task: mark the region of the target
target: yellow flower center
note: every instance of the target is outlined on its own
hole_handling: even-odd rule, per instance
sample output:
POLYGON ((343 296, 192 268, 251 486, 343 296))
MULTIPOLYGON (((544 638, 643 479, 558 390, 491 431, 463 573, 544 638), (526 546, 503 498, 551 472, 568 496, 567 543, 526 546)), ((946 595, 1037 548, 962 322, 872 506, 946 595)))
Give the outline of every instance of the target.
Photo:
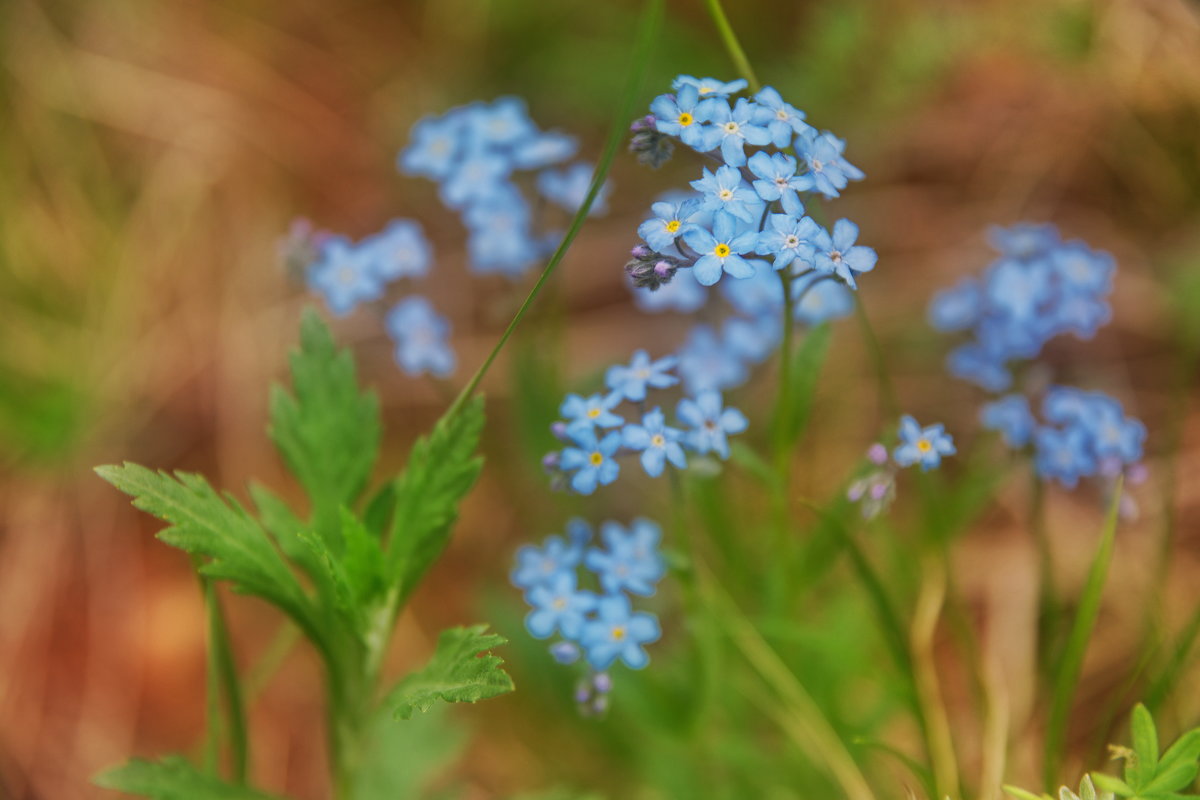
POLYGON ((739 129, 738 123, 734 121, 729 122, 725 123, 724 128, 727 133, 732 134, 737 133, 739 129))
POLYGON ((665 437, 661 434, 656 434, 652 437, 651 442, 652 446, 657 447, 663 447, 665 444, 665 437))
POLYGON ((932 449, 932 444, 926 438, 921 438, 916 442, 916 446, 919 451, 923 453, 928 452, 932 449))
POLYGON ((687 112, 682 112, 678 117, 678 123, 684 127, 690 126, 694 121, 693 115, 687 112))
POLYGON ((602 464, 604 460, 603 454, 598 451, 596 451, 590 454, 589 460, 592 466, 598 466, 602 464))
POLYGON ((587 411, 587 416, 592 419, 597 418, 601 413, 601 409, 597 407, 593 407, 587 411))
POLYGON ((612 627, 611 632, 611 636, 614 641, 622 641, 626 636, 626 631, 624 626, 617 625, 612 627))
POLYGON ((561 597, 557 597, 553 602, 554 608, 558 610, 564 610, 567 606, 567 602, 565 598, 561 597))
POLYGON ((721 189, 718 193, 719 198, 724 201, 732 199, 734 194, 732 190, 728 189, 721 189))
POLYGON ((701 85, 698 91, 700 95, 711 93, 716 91, 715 87, 705 85, 701 85))
POLYGON ((726 243, 721 243, 716 245, 713 252, 717 257, 724 258, 731 254, 731 249, 726 243))
POLYGON ((670 220, 665 224, 665 228, 667 232, 674 233, 680 229, 682 223, 678 220, 670 220))
POLYGON ((787 121, 789 116, 787 110, 781 109, 776 112, 776 116, 778 120, 783 121, 787 121))

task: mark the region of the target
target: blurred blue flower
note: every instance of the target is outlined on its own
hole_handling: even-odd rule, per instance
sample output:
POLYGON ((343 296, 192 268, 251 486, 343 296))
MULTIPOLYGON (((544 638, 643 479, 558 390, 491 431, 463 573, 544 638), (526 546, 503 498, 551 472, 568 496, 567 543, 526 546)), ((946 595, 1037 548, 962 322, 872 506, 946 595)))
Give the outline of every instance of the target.
POLYGON ((439 377, 445 377, 453 373, 456 365, 455 355, 447 340, 450 330, 449 321, 436 313, 426 298, 416 295, 401 299, 388 313, 385 320, 385 327, 396 346, 395 357, 400 367, 408 374, 415 375, 427 372, 439 377))
POLYGON ((386 282, 404 278, 414 278, 423 276, 427 273, 431 259, 431 250, 419 223, 412 220, 401 219, 393 221, 382 231, 363 240, 359 246, 379 279, 386 282))
MULTIPOLYGON (((537 186, 540 193, 547 199, 567 211, 573 213, 583 205, 592 181, 594 168, 590 163, 578 162, 562 170, 546 170, 538 174, 537 186)), ((589 216, 599 215, 607 212, 607 198, 611 191, 611 185, 607 180, 600 188, 588 213, 589 216)))
POLYGON ((744 363, 723 344, 711 327, 704 325, 693 326, 685 344, 678 352, 678 372, 688 393, 695 394, 708 390, 733 388, 742 384, 749 377, 744 363))
POLYGON ((607 485, 616 480, 621 467, 615 457, 621 441, 620 432, 610 432, 599 440, 594 430, 580 426, 572 426, 567 433, 575 446, 565 448, 560 455, 559 464, 565 472, 573 472, 570 482, 571 488, 579 494, 592 494, 599 485, 607 485))
POLYGON ((901 419, 899 431, 900 443, 893 451, 893 458, 900 467, 907 467, 919 463, 924 471, 938 467, 943 456, 954 455, 956 451, 952 437, 944 431, 944 426, 940 423, 922 428, 912 416, 904 415, 901 419))
POLYGON ((794 278, 792 282, 793 296, 798 299, 794 309, 794 317, 797 321, 810 326, 815 326, 829 320, 840 318, 848 315, 853 311, 854 301, 852 293, 845 285, 822 274, 810 271, 794 278))
POLYGON ((715 451, 721 458, 728 458, 729 454, 727 435, 741 433, 749 426, 745 416, 736 408, 724 408, 720 393, 716 391, 705 391, 693 398, 684 398, 679 402, 676 415, 683 422, 693 429, 687 433, 687 441, 692 450, 702 454, 715 451))
POLYGON ((723 325, 722 334, 726 351, 737 357, 753 363, 761 363, 771 356, 782 336, 781 323, 776 316, 759 316, 751 319, 736 317, 729 317, 723 325))
POLYGON ((536 638, 547 639, 557 631, 570 640, 579 636, 585 623, 585 616, 596 608, 597 598, 593 592, 577 590, 575 573, 572 569, 556 572, 550 579, 532 587, 527 593, 527 600, 533 608, 525 617, 525 628, 536 638))
POLYGON ((1036 470, 1042 478, 1055 479, 1068 488, 1073 488, 1077 485, 1079 478, 1096 474, 1098 465, 1088 446, 1088 438, 1086 430, 1080 426, 1073 426, 1062 430, 1046 427, 1039 428, 1036 433, 1036 470))
POLYGON ((526 590, 548 583, 556 575, 563 572, 572 572, 581 563, 583 556, 583 542, 573 539, 569 542, 558 536, 551 536, 546 539, 541 547, 530 545, 521 546, 516 555, 516 565, 510 576, 511 581, 516 587, 526 590))
POLYGON ((370 254, 341 236, 331 236, 323 241, 318 261, 309 268, 307 279, 309 287, 323 296, 329 308, 335 315, 343 316, 353 310, 359 303, 378 299, 383 294, 383 285, 371 265, 370 254))
POLYGON ((978 282, 971 278, 965 278, 953 287, 939 291, 930 302, 928 317, 931 325, 938 330, 948 332, 968 329, 977 322, 982 312, 982 296, 978 282))
POLYGON ((629 365, 614 365, 606 371, 606 384, 615 394, 632 401, 639 402, 645 400, 648 387, 657 388, 666 388, 678 384, 678 378, 668 372, 677 365, 677 356, 666 356, 652 362, 645 350, 638 350, 633 355, 629 365))
POLYGON ((680 75, 673 81, 672 86, 674 90, 682 92, 688 86, 694 87, 701 98, 724 97, 739 92, 747 87, 747 80, 739 79, 728 82, 723 82, 714 78, 708 78, 698 79, 689 75, 680 75))
POLYGON ((984 406, 981 412, 981 424, 987 429, 999 431, 1010 448, 1022 448, 1031 441, 1036 424, 1027 399, 1023 394, 1009 394, 984 406))
MULTIPOLYGON (((697 282, 690 269, 678 270, 670 282, 655 290, 631 287, 636 305, 644 312, 657 312, 668 310, 690 313, 704 307, 708 297, 708 291, 697 282)), ((726 286, 743 283, 745 281, 729 281, 722 285, 726 286)))
POLYGON ((1019 260, 1029 260, 1047 253, 1059 243, 1060 239, 1057 229, 1051 224, 1020 223, 1007 228, 993 226, 989 232, 989 239, 994 248, 1004 256, 1019 260))
POLYGON ((668 459, 676 467, 682 469, 686 467, 686 458, 680 443, 684 433, 666 425, 664 415, 660 409, 656 408, 644 415, 641 425, 629 424, 623 430, 623 444, 628 449, 641 452, 640 461, 646 473, 652 477, 660 476, 668 459))
POLYGON ((580 642, 586 652, 586 658, 593 669, 605 670, 619 659, 631 668, 640 669, 648 664, 650 658, 642 646, 660 639, 661 632, 655 615, 645 612, 633 612, 628 599, 622 595, 600 598, 597 608, 597 618, 584 624, 580 642))
POLYGON ((608 594, 615 594, 623 591, 642 596, 650 596, 655 593, 657 584, 665 573, 665 563, 658 551, 661 534, 660 526, 650 520, 639 518, 633 521, 627 531, 616 522, 605 522, 599 530, 606 549, 592 548, 587 551, 584 560, 585 566, 596 574, 604 591, 608 594))

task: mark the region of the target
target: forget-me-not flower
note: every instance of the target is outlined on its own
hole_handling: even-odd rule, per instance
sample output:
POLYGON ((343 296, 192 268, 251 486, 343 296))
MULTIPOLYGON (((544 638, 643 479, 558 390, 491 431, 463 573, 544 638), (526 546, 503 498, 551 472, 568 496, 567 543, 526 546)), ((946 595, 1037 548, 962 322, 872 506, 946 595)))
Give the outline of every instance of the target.
POLYGON ((747 163, 744 148, 746 144, 761 146, 766 145, 772 140, 769 131, 755 122, 757 106, 750 99, 740 98, 732 108, 724 98, 715 98, 702 103, 702 109, 710 121, 721 133, 720 148, 723 159, 728 166, 739 167, 747 163))
POLYGON ((622 431, 624 446, 628 449, 641 452, 640 461, 646 473, 652 477, 660 476, 668 459, 676 467, 682 469, 686 467, 686 458, 680 442, 684 436, 682 432, 666 425, 664 415, 660 409, 656 408, 644 415, 641 425, 629 424, 622 431))
POLYGON ((359 246, 364 250, 364 256, 369 262, 376 275, 383 281, 391 281, 405 277, 412 278, 424 276, 428 270, 431 258, 430 246, 424 236, 420 224, 413 220, 399 219, 391 222, 383 231, 363 240, 359 246))
POLYGON ((699 453, 715 452, 724 459, 729 457, 729 449, 727 435, 741 433, 748 427, 748 421, 742 412, 735 408, 724 408, 720 393, 716 391, 707 391, 699 394, 695 399, 685 398, 680 401, 677 408, 677 417, 693 429, 687 433, 687 439, 691 448, 699 453))
POLYGON ((747 278, 754 274, 753 265, 742 255, 752 252, 757 242, 757 231, 739 222, 737 218, 725 212, 716 212, 712 232, 701 228, 690 228, 684 235, 685 242, 701 256, 692 267, 696 279, 701 285, 708 286, 715 284, 724 272, 735 278, 747 278))
POLYGON ((564 570, 556 573, 548 580, 535 586, 528 591, 527 600, 533 608, 526 617, 525 625, 530 634, 539 639, 548 638, 558 630, 565 637, 573 639, 579 636, 585 623, 585 616, 596 608, 597 598, 593 592, 577 590, 575 570, 564 570))
POLYGON ((900 467, 907 467, 919 463, 924 471, 939 466, 942 457, 955 454, 956 450, 951 436, 945 432, 942 423, 921 427, 911 415, 904 415, 901 419, 899 431, 900 443, 893 451, 893 458, 900 467))
POLYGON ((661 530, 658 525, 648 520, 640 518, 634 520, 628 531, 615 522, 608 522, 601 526, 600 534, 606 549, 590 548, 585 555, 584 564, 598 576, 601 586, 606 593, 613 594, 623 591, 642 596, 650 596, 655 593, 657 583, 665 573, 665 563, 658 551, 658 545, 661 538, 661 530))
POLYGON ((583 557, 583 545, 587 540, 570 536, 570 542, 558 536, 551 536, 546 539, 541 547, 526 545, 518 549, 516 557, 517 563, 510 577, 512 584, 526 591, 538 585, 549 583, 554 576, 563 572, 573 572, 583 557))
POLYGON ((777 153, 772 155, 760 150, 749 158, 748 167, 758 179, 753 182, 754 190, 763 201, 781 201, 784 212, 797 218, 805 212, 797 192, 803 189, 805 182, 796 174, 797 162, 793 157, 777 153))
POLYGON ((343 316, 353 310, 359 303, 377 299, 383 294, 383 286, 375 271, 371 268, 370 253, 341 236, 332 236, 325 240, 320 250, 320 259, 310 267, 307 277, 309 286, 323 296, 331 311, 338 316, 343 316))
POLYGON ((678 89, 675 95, 666 94, 658 97, 651 103, 650 109, 655 119, 655 129, 662 133, 680 138, 685 144, 700 152, 708 152, 718 147, 721 133, 713 126, 705 124, 705 120, 698 108, 700 98, 698 87, 691 85, 684 85, 678 89))
POLYGON ((971 278, 965 278, 953 287, 942 290, 935 294, 929 306, 928 317, 931 324, 935 329, 948 332, 968 329, 976 323, 982 311, 982 295, 978 282, 971 278))
POLYGON ((808 132, 812 128, 805 121, 805 114, 784 101, 777 90, 768 86, 760 90, 755 96, 755 101, 760 106, 759 122, 766 126, 772 138, 772 144, 781 149, 786 148, 791 142, 793 135, 808 132))
MULTIPOLYGON (((586 198, 592 180, 594 169, 590 164, 578 162, 562 170, 546 170, 538 174, 537 186, 540 193, 549 200, 565 210, 573 213, 581 206, 586 198)), ((588 212, 589 216, 607 213, 607 198, 611 190, 611 184, 606 181, 599 190, 588 212)))
POLYGON ((585 398, 576 394, 568 394, 560 408, 560 413, 572 426, 581 424, 588 428, 594 427, 609 428, 623 425, 625 420, 612 410, 621 403, 622 397, 618 394, 611 393, 606 395, 595 394, 585 398))
POLYGON ((627 597, 623 595, 615 595, 601 598, 597 604, 597 618, 585 623, 580 639, 588 662, 593 669, 605 670, 619 659, 631 668, 640 669, 648 665, 649 657, 642 646, 660 639, 661 633, 657 619, 648 612, 633 612, 627 597))
POLYGON ((789 214, 771 214, 767 228, 758 234, 756 245, 756 252, 761 255, 774 255, 772 266, 777 270, 787 267, 797 260, 805 264, 813 263, 816 253, 814 242, 824 240, 819 237, 824 233, 823 229, 808 216, 799 217, 789 214))
POLYGON ((446 377, 454 371, 456 364, 455 355, 447 340, 450 330, 449 322, 442 316, 436 313, 428 301, 423 297, 416 295, 402 299, 388 313, 385 320, 385 327, 396 345, 395 356, 398 363, 405 372, 412 375, 428 372, 438 377, 446 377))
POLYGON ((846 219, 836 221, 831 235, 823 230, 816 231, 811 241, 814 248, 814 267, 823 272, 835 274, 852 288, 857 288, 854 275, 872 270, 877 262, 877 255, 872 248, 855 244, 859 231, 857 225, 846 219))
POLYGON ((860 180, 865 176, 858 168, 846 161, 842 155, 845 143, 830 133, 817 133, 813 128, 800 134, 795 141, 795 147, 798 157, 807 164, 808 170, 802 177, 804 191, 815 191, 828 197, 838 197, 840 190, 845 188, 849 180, 860 180))
POLYGON ((745 382, 748 376, 746 367, 741 358, 727 348, 710 326, 698 325, 693 327, 686 342, 677 353, 679 359, 678 370, 687 391, 694 395, 708 390, 733 388, 745 382))
POLYGON ((749 224, 757 223, 761 210, 762 204, 758 196, 745 181, 740 171, 734 167, 726 165, 719 167, 714 173, 704 168, 702 178, 691 182, 691 186, 703 195, 701 208, 714 212, 723 211, 749 224))
POLYGON ((599 485, 607 485, 616 480, 621 467, 615 457, 621 442, 620 432, 613 431, 599 439, 593 429, 580 426, 572 426, 567 430, 573 445, 566 448, 560 453, 559 464, 564 471, 573 473, 570 483, 572 489, 581 494, 592 494, 599 485))
POLYGON ((654 217, 643 222, 638 228, 638 233, 653 250, 662 252, 674 245, 677 238, 682 235, 691 218, 700 207, 699 199, 693 198, 676 203, 664 201, 656 202, 651 206, 654 217))
POLYGON ((638 403, 646 399, 647 387, 658 388, 666 388, 678 383, 678 378, 668 372, 677 365, 677 356, 666 356, 652 362, 645 350, 637 350, 628 365, 614 365, 606 372, 606 384, 616 395, 638 403))
POLYGON ((724 82, 714 78, 708 78, 698 79, 689 75, 680 75, 672 82, 672 88, 677 91, 681 91, 688 86, 694 87, 702 98, 725 97, 745 89, 748 85, 746 80, 740 79, 728 82, 724 82))
POLYGON ((1014 448, 1023 447, 1032 440, 1036 423, 1025 395, 1011 394, 985 405, 981 411, 981 422, 984 428, 999 431, 1008 446, 1014 448))

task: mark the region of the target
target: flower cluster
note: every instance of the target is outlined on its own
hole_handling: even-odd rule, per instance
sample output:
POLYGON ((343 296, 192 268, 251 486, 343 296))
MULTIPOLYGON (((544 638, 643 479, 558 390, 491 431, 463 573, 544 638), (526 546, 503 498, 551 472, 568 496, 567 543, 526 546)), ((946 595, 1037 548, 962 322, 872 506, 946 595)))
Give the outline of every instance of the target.
POLYGON ((1062 241, 1057 230, 1051 225, 1020 224, 1008 229, 995 228, 990 239, 1000 254, 980 278, 969 278, 935 296, 928 311, 932 326, 943 331, 971 331, 972 340, 953 351, 948 358, 948 369, 955 375, 994 392, 1005 391, 1013 382, 1008 362, 1035 358, 1049 339, 1070 332, 1081 338, 1090 338, 1112 315, 1106 298, 1111 292, 1115 263, 1109 254, 1096 251, 1078 241, 1062 241))
POLYGON ((606 375, 607 392, 587 396, 569 394, 559 408, 564 419, 553 424, 550 429, 567 446, 545 457, 544 464, 559 483, 580 494, 592 494, 598 486, 612 484, 617 478, 621 468, 619 458, 638 453, 643 470, 652 477, 660 476, 668 462, 680 470, 687 466, 686 450, 698 454, 714 453, 723 459, 729 456, 728 435, 742 433, 749 423, 739 410, 725 407, 718 391, 702 391, 678 401, 674 415, 684 427, 671 426, 660 406, 647 406, 649 391, 668 388, 680 382, 671 370, 682 363, 675 355, 652 361, 644 350, 635 351, 629 364, 611 366, 606 375), (626 402, 638 405, 640 421, 629 422, 615 410, 626 402))
POLYGON ((661 531, 658 525, 646 519, 635 519, 628 529, 610 520, 599 527, 603 547, 591 546, 592 529, 584 520, 574 519, 567 524, 567 538, 551 535, 540 547, 528 545, 518 550, 511 582, 522 591, 531 609, 525 620, 526 629, 537 639, 558 638, 549 649, 555 660, 568 665, 582 658, 590 671, 577 688, 577 701, 586 712, 603 713, 612 684, 606 670, 619 661, 634 669, 642 669, 650 659, 643 646, 660 639, 660 628, 655 614, 632 609, 631 596, 651 597, 665 572, 665 563, 658 551, 661 531), (581 588, 581 566, 583 579, 593 588, 581 588))
POLYGON ((829 232, 804 213, 803 193, 836 198, 849 181, 863 178, 863 173, 843 158, 844 143, 829 132, 819 133, 804 121, 805 115, 783 100, 776 90, 768 86, 752 97, 731 97, 747 87, 744 80, 729 82, 681 76, 673 84, 674 93, 657 97, 651 104, 651 116, 635 122, 632 148, 640 154, 653 153, 650 163, 661 163, 660 154, 674 150, 660 143, 665 136, 712 158, 720 164, 691 183, 694 191, 678 202, 658 202, 652 208, 653 215, 638 228, 646 247, 636 249, 626 269, 637 285, 658 290, 686 268, 701 286, 712 286, 725 275, 738 279, 751 278, 761 263, 792 277, 812 271, 833 277, 855 289, 857 275, 875 268, 876 254, 872 249, 857 244, 858 228, 848 220, 839 220, 829 232))
POLYGON ((862 515, 869 520, 888 507, 896 496, 896 468, 905 468, 919 464, 924 472, 940 466, 942 458, 957 453, 952 438, 940 423, 923 427, 911 416, 905 415, 901 418, 898 433, 899 441, 890 454, 883 444, 875 443, 867 450, 867 458, 872 467, 865 475, 852 483, 847 492, 847 497, 853 502, 861 502, 862 515))
MULTIPOLYGON (((398 166, 403 173, 427 177, 437 182, 444 205, 458 212, 469 233, 467 242, 471 267, 477 273, 498 273, 518 278, 557 244, 558 232, 537 230, 532 206, 516 180, 519 172, 535 172, 534 184, 542 197, 572 213, 583 203, 593 170, 584 162, 556 169, 576 155, 576 139, 560 132, 540 130, 528 115, 524 102, 514 97, 502 97, 489 104, 479 102, 455 108, 441 115, 424 117, 414 125, 409 146, 398 155, 398 166)), ((605 200, 600 196, 589 213, 603 213, 605 200)))
POLYGON ((1098 477, 1110 480, 1123 472, 1135 482, 1145 473, 1140 463, 1146 432, 1145 426, 1137 419, 1126 416, 1120 402, 1100 392, 1087 392, 1072 387, 1054 386, 1043 396, 1040 409, 1041 421, 1036 419, 1024 394, 1010 394, 984 406, 981 416, 984 427, 1000 432, 1008 445, 1014 448, 1032 447, 1037 474, 1046 480, 1056 480, 1065 487, 1074 488, 1081 478, 1098 477))

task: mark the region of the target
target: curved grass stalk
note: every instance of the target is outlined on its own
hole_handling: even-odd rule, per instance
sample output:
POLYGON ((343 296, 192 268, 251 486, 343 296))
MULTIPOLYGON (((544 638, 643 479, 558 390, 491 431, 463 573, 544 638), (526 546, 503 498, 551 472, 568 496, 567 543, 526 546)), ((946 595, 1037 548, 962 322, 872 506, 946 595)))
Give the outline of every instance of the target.
POLYGON ((911 632, 911 644, 918 701, 922 706, 927 725, 932 769, 938 797, 951 797, 959 795, 959 782, 957 762, 950 725, 939 683, 933 651, 933 638, 946 596, 947 578, 943 561, 938 556, 926 556, 921 574, 925 576, 918 595, 911 632))

